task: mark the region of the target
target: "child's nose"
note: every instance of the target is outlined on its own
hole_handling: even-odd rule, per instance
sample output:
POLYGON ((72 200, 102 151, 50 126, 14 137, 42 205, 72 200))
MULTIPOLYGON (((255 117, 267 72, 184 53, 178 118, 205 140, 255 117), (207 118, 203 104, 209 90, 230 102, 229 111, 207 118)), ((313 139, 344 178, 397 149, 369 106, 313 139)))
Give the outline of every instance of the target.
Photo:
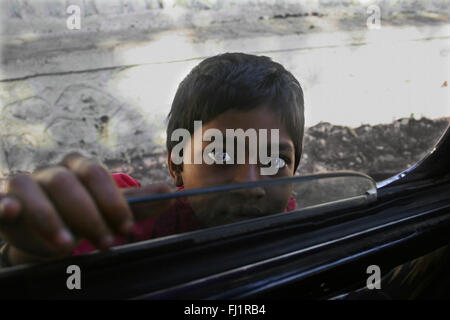
MULTIPOLYGON (((232 184, 233 183, 238 183, 255 182, 260 181, 261 178, 259 165, 254 164, 242 164, 237 166, 232 184)), ((236 190, 236 193, 243 195, 248 198, 248 197, 255 198, 260 198, 265 196, 265 189, 262 187, 257 187, 253 188, 249 188, 236 190)))
POLYGON ((237 183, 243 183, 248 182, 259 181, 261 177, 260 174, 260 168, 255 164, 238 164, 237 166, 236 164, 236 169, 234 175, 234 182, 237 183))

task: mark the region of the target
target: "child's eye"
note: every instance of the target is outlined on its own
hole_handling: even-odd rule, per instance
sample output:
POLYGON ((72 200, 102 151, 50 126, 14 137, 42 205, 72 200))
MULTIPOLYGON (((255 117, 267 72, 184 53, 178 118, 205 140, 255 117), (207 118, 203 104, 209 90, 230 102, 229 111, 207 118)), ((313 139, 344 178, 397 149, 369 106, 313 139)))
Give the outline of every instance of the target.
POLYGON ((230 155, 226 152, 211 152, 207 155, 216 163, 225 163, 231 160, 231 159, 230 155))
POLYGON ((273 161, 275 165, 278 169, 280 169, 286 166, 286 161, 284 159, 277 157, 279 158, 275 158, 271 159, 269 163, 268 162, 268 166, 271 166, 273 161))

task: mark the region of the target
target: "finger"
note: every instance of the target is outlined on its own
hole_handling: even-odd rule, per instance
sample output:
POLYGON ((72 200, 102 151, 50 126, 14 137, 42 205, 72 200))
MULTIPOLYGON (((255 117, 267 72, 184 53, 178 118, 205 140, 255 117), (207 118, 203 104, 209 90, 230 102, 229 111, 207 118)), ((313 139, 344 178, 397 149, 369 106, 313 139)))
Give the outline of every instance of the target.
MULTIPOLYGON (((175 199, 169 199, 165 200, 152 201, 145 203, 137 203, 130 206, 134 216, 135 220, 137 221, 161 214, 169 209, 175 205, 175 199)), ((123 195, 128 199, 130 198, 149 195, 156 194, 167 193, 171 193, 172 189, 168 186, 163 184, 158 184, 136 188, 131 188, 122 190, 123 195)))
MULTIPOLYGON (((9 185, 9 191, 10 197, 14 197, 20 204, 21 209, 14 224, 7 224, 2 226, 2 233, 16 242, 19 247, 25 250, 40 251, 45 247, 48 254, 48 248, 55 253, 67 253, 72 250, 75 243, 74 238, 63 221, 58 215, 54 207, 50 202, 43 190, 39 186, 31 177, 24 175, 18 175, 10 180, 9 185), (29 240, 33 239, 36 241, 29 240)), ((7 203, 8 209, 17 210, 16 204, 7 203)))
POLYGON ((91 197, 88 192, 73 173, 63 167, 53 167, 53 168, 40 172, 36 174, 36 179, 46 192, 60 215, 73 233, 86 238, 93 243, 96 248, 103 250, 107 249, 113 245, 114 241, 113 235, 107 224, 103 219, 94 201, 91 197))
POLYGON ((134 223, 133 215, 129 207, 111 175, 99 164, 75 154, 71 154, 64 159, 62 164, 71 170, 89 191, 103 217, 114 231, 123 234, 131 233, 134 223))
POLYGON ((18 219, 21 210, 21 206, 19 201, 13 197, 9 196, 3 196, 0 200, 0 221, 4 223, 11 223, 17 219, 18 219))

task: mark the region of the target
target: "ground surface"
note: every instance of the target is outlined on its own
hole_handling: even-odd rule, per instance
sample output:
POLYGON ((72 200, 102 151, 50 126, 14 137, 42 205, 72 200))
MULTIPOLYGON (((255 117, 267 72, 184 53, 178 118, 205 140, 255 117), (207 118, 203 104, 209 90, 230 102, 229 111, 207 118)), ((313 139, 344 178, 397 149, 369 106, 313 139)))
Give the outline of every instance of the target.
POLYGON ((0 1, 2 9, 0 84, 0 179, 4 183, 9 175, 19 172, 31 172, 41 165, 57 162, 68 151, 82 151, 108 164, 111 170, 128 172, 145 183, 169 181, 164 148, 164 122, 177 86, 188 71, 205 57, 227 51, 238 51, 267 55, 280 62, 298 78, 304 89, 307 127, 304 154, 300 168, 301 173, 348 169, 365 172, 379 179, 392 175, 421 159, 432 147, 447 125, 446 117, 450 115, 450 97, 447 83, 449 74, 450 30, 449 4, 445 1, 315 1, 242 1, 237 4, 230 1, 129 1, 126 7, 119 1, 79 1, 80 5, 85 4, 81 30, 68 30, 66 26, 65 1, 0 1), (367 8, 370 3, 378 4, 381 14, 381 29, 369 29, 367 8))

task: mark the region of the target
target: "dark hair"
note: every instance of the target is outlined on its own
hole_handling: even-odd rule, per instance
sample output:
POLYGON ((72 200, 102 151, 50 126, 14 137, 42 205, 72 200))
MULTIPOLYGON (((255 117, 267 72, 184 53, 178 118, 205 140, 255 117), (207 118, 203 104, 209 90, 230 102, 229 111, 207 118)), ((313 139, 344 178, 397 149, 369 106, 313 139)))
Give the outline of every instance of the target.
POLYGON ((252 55, 240 53, 226 53, 205 59, 190 72, 180 84, 174 98, 168 118, 166 146, 170 154, 177 141, 171 141, 171 135, 174 130, 180 128, 186 129, 193 135, 195 120, 207 122, 230 109, 247 110, 264 105, 269 105, 280 117, 281 121, 286 128, 293 141, 295 150, 295 171, 298 166, 301 157, 304 126, 304 102, 302 89, 295 77, 280 64, 272 61, 269 57, 252 55))

